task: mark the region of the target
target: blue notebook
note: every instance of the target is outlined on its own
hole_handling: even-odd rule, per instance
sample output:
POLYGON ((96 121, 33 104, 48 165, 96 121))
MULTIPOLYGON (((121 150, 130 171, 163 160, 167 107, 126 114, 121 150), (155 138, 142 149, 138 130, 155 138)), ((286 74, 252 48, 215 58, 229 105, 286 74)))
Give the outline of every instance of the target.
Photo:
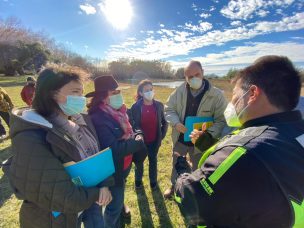
MULTIPOLYGON (((109 147, 87 158, 76 163, 74 162, 70 162, 63 164, 65 169, 71 177, 74 184, 80 186, 91 187, 95 186, 110 176, 115 172, 115 169, 112 155, 112 151, 109 147)), ((52 213, 54 217, 60 216, 60 212, 53 211, 52 213)))
POLYGON ((194 129, 201 130, 202 130, 202 126, 205 122, 206 126, 206 129, 213 125, 213 121, 214 121, 213 117, 203 117, 191 116, 187 116, 185 122, 185 126, 187 129, 187 130, 184 135, 184 140, 185 142, 189 142, 191 141, 190 137, 189 137, 191 133, 194 129))

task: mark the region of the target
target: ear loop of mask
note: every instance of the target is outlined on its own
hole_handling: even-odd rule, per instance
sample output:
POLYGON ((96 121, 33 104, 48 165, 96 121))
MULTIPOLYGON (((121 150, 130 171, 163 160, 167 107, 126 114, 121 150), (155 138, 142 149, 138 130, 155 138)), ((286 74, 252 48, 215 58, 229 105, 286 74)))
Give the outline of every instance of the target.
MULTIPOLYGON (((248 93, 250 89, 248 89, 237 101, 234 106, 235 108, 236 111, 236 106, 243 97, 248 93)), ((247 108, 249 105, 248 103, 242 110, 238 115, 237 113, 238 120, 240 117, 247 108)))

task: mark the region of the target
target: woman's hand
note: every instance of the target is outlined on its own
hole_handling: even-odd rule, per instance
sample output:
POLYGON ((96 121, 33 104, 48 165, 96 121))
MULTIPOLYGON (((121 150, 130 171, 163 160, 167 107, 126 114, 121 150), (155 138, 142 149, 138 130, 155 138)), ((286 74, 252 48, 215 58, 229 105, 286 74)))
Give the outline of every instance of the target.
POLYGON ((96 201, 97 204, 101 206, 105 206, 109 204, 112 200, 112 196, 110 191, 109 191, 108 187, 101 187, 99 193, 99 197, 98 201, 96 201))
POLYGON ((137 141, 143 140, 142 141, 144 140, 142 135, 140 134, 138 134, 135 138, 136 142, 137 141))

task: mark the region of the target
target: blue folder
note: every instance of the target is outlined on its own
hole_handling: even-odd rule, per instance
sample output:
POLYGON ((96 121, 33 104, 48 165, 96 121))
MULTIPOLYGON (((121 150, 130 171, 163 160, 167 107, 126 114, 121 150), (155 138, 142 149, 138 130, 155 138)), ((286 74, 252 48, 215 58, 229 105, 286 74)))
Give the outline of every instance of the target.
POLYGON ((205 123, 207 124, 207 128, 211 126, 212 125, 214 120, 213 117, 203 117, 191 116, 187 116, 185 122, 185 126, 187 129, 187 130, 184 135, 184 140, 185 142, 189 142, 191 141, 190 137, 189 137, 191 133, 194 129, 201 130, 202 124, 205 123))
MULTIPOLYGON (((72 178, 72 182, 76 185, 80 186, 91 187, 95 186, 110 176, 115 172, 115 169, 112 155, 112 151, 110 148, 106 148, 106 149, 95 154, 87 158, 76 163, 74 162, 70 162, 63 164, 66 170, 72 178)), ((60 216, 60 212, 53 211, 52 213, 54 217, 60 216)))

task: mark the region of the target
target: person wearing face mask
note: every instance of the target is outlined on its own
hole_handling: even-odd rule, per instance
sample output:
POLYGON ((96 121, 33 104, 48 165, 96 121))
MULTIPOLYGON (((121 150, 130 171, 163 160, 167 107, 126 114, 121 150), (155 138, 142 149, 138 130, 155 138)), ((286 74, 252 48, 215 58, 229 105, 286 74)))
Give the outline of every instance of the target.
POLYGON ((111 147, 113 153, 113 157, 115 169, 114 180, 115 178, 115 185, 109 188, 114 199, 108 204, 103 214, 104 227, 108 228, 113 227, 120 227, 120 217, 121 213, 126 217, 130 213, 128 207, 124 203, 125 180, 130 172, 132 161, 132 154, 138 152, 145 151, 146 149, 141 132, 134 132, 128 118, 126 104, 125 106, 121 92, 119 89, 117 81, 110 75, 106 76, 99 76, 94 81, 95 90, 87 94, 86 97, 93 97, 88 106, 89 107, 88 111, 96 130, 101 148, 101 149, 111 147))
POLYGON ((4 170, 17 197, 23 201, 20 211, 20 226, 25 228, 44 227, 80 227, 83 220, 85 228, 101 227, 102 218, 99 211, 99 205, 105 206, 113 199, 108 188, 109 180, 104 181, 95 187, 85 187, 75 185, 64 168, 63 163, 72 162, 78 162, 100 151, 95 130, 88 116, 83 113, 87 100, 83 96, 83 83, 88 75, 82 69, 75 67, 51 65, 41 71, 38 78, 32 108, 13 109, 11 117, 10 135, 12 140, 12 150, 13 157, 6 162, 4 170), (61 213, 56 216, 53 211, 61 213))
POLYGON ((173 194, 173 187, 177 176, 174 167, 178 155, 186 156, 188 153, 194 170, 196 169, 202 153, 212 145, 221 135, 221 133, 226 123, 223 113, 227 105, 227 102, 221 90, 218 89, 212 86, 210 82, 204 78, 204 71, 199 61, 190 61, 184 70, 184 74, 187 81, 181 85, 170 95, 165 106, 165 115, 166 119, 172 127, 172 138, 173 148, 172 157, 173 157, 171 177, 171 186, 164 193, 164 198, 171 198, 173 194), (213 125, 204 131, 199 131, 202 136, 202 145, 201 150, 196 149, 191 141, 186 143, 184 140, 184 133, 188 130, 185 126, 185 121, 187 117, 196 117, 194 116, 203 117, 213 117, 213 125))
MULTIPOLYGON (((304 188, 303 184, 304 174, 304 121, 299 110, 294 110, 299 100, 301 89, 301 82, 300 75, 288 58, 283 56, 264 56, 256 60, 253 64, 238 72, 234 81, 235 85, 231 101, 224 112, 228 126, 239 128, 223 138, 203 155, 199 163, 199 167, 195 172, 190 173, 184 158, 180 157, 176 167, 177 171, 180 175, 175 185, 176 199, 179 203, 182 212, 190 224, 195 226, 220 227, 304 227, 304 188)), ((196 147, 200 136, 193 131, 192 137, 196 147)))
POLYGON ((137 189, 141 188, 143 184, 142 180, 144 168, 143 164, 146 157, 148 156, 149 162, 149 172, 150 186, 152 190, 157 189, 157 156, 158 152, 161 142, 164 138, 167 132, 168 124, 165 119, 164 114, 164 107, 162 103, 154 99, 155 94, 153 89, 153 85, 151 81, 146 79, 141 81, 138 86, 137 90, 136 101, 132 106, 130 110, 130 121, 134 130, 137 131, 139 130, 143 132, 144 136, 144 141, 148 150, 148 154, 141 152, 134 154, 133 159, 135 166, 135 186, 137 189))

